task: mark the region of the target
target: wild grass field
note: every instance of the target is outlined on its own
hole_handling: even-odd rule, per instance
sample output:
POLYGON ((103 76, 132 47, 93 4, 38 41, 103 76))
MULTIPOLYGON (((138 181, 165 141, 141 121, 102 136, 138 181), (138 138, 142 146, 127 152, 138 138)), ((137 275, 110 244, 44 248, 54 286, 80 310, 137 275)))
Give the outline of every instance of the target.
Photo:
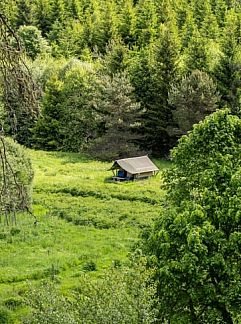
MULTIPOLYGON (((37 220, 37 225, 33 216, 26 214, 18 215, 17 225, 8 229, 2 222, 0 227, 0 308, 12 311, 15 317, 14 323, 21 323, 20 319, 24 312, 21 300, 22 293, 27 289, 29 282, 37 282, 44 278, 57 279, 63 290, 78 286, 78 277, 87 272, 94 276, 98 276, 102 270, 116 264, 124 264, 128 262, 128 254, 137 239, 141 229, 151 225, 153 221, 160 213, 163 194, 161 187, 161 172, 157 176, 147 180, 124 183, 113 183, 109 181, 112 173, 109 169, 112 164, 91 160, 78 154, 35 151, 28 150, 35 172, 33 191, 33 213, 37 220)), ((168 166, 168 162, 162 161, 154 161, 162 170, 168 166)))

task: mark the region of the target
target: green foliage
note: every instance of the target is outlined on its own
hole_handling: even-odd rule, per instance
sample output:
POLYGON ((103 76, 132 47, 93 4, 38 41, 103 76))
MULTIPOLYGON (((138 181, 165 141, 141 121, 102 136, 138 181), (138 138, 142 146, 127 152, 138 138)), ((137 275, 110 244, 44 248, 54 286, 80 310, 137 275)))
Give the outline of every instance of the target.
POLYGON ((1 165, 0 172, 0 180, 2 184, 2 190, 1 205, 1 209, 9 210, 9 212, 22 211, 26 210, 31 207, 32 197, 32 191, 33 171, 31 162, 25 150, 18 144, 11 139, 7 138, 1 141, 1 154, 6 154, 7 164, 3 164, 2 158, 0 164, 1 165))
POLYGON ((86 263, 85 263, 82 268, 84 271, 96 271, 97 269, 96 263, 94 261, 90 261, 86 263))
POLYGON ((204 38, 200 33, 197 27, 193 30, 192 36, 189 42, 189 44, 186 50, 185 57, 186 55, 186 61, 187 71, 191 71, 197 69, 202 71, 206 71, 208 70, 209 60, 207 48, 207 39, 204 38))
POLYGON ((23 44, 28 56, 32 59, 36 59, 37 55, 41 55, 52 52, 51 51, 51 49, 47 42, 48 41, 41 36, 41 32, 37 27, 33 26, 21 26, 18 31, 18 34, 23 44))
POLYGON ((33 22, 33 8, 31 5, 29 0, 19 0, 17 1, 16 2, 16 15, 15 22, 16 26, 27 25, 31 25, 33 22))
POLYGON ((143 99, 142 103, 144 111, 142 117, 143 121, 142 132, 144 136, 142 145, 156 155, 165 155, 169 152, 170 139, 166 128, 172 123, 172 117, 170 108, 168 102, 168 90, 171 84, 178 78, 179 68, 178 62, 179 44, 179 39, 175 27, 175 26, 169 28, 163 24, 160 29, 159 39, 150 48, 148 66, 145 65, 146 58, 143 59, 140 74, 141 79, 139 81, 142 86, 143 81, 148 82, 143 89, 136 89, 140 91, 146 90, 146 93, 143 93, 142 97, 143 99))
POLYGON ((1 307, 0 310, 0 322, 3 324, 9 324, 13 323, 13 318, 11 313, 7 308, 1 307))
POLYGON ((52 27, 51 31, 48 35, 53 49, 53 56, 56 57, 62 56, 69 57, 80 57, 83 49, 84 49, 85 44, 83 40, 84 34, 84 28, 82 24, 77 20, 72 19, 68 19, 68 20, 64 22, 56 21, 52 27))
POLYGON ((156 277, 158 284, 159 307, 161 320, 178 321, 188 323, 217 323, 218 321, 226 323, 233 323, 241 308, 240 299, 241 275, 239 267, 240 253, 240 193, 241 123, 239 117, 230 114, 228 110, 219 110, 208 117, 201 123, 195 126, 192 132, 181 138, 177 147, 172 151, 173 167, 166 173, 164 181, 167 192, 166 202, 167 207, 157 222, 152 232, 144 238, 143 248, 149 256, 149 263, 157 267, 156 277))
MULTIPOLYGON (((216 110, 219 99, 215 84, 211 78, 204 72, 198 70, 194 70, 190 75, 183 77, 179 84, 174 84, 171 88, 169 92, 169 102, 173 107, 173 117, 178 127, 176 131, 179 135, 185 133, 190 130, 192 126, 205 118, 209 114, 216 110)), ((170 131, 175 132, 175 129, 170 131)))
POLYGON ((96 157, 106 160, 113 160, 122 157, 126 157, 135 155, 139 153, 138 146, 135 145, 135 141, 138 136, 134 133, 138 125, 140 113, 140 107, 138 103, 136 103, 133 97, 133 88, 125 74, 117 74, 112 77, 106 76, 101 77, 99 86, 100 88, 100 94, 95 99, 95 105, 100 115, 103 131, 103 135, 96 139, 90 148, 90 152, 96 157))
POLYGON ((226 15, 224 32, 224 36, 222 40, 221 46, 223 55, 221 57, 214 71, 214 74, 217 80, 218 86, 219 91, 221 95, 222 105, 230 107, 233 113, 238 113, 240 108, 240 95, 241 81, 240 76, 241 66, 240 49, 240 45, 238 40, 240 37, 240 17, 235 14, 234 10, 230 10, 226 15))
MULTIPOLYGON (((240 76, 240 13, 241 7, 239 1, 213 0, 169 0, 157 1, 147 0, 135 1, 105 0, 101 1, 93 0, 33 0, 5 0, 0 9, 8 16, 13 28, 19 29, 29 56, 34 59, 37 57, 37 64, 44 65, 44 57, 40 63, 39 54, 46 52, 46 42, 50 45, 52 57, 59 63, 61 58, 86 61, 96 66, 101 66, 101 71, 112 76, 117 73, 125 73, 130 80, 136 97, 136 101, 140 103, 143 114, 140 119, 141 124, 139 144, 143 149, 156 155, 168 156, 170 150, 176 142, 176 137, 170 135, 170 129, 177 128, 177 133, 182 133, 172 114, 172 108, 168 101, 168 93, 173 85, 195 70, 205 72, 216 81, 221 98, 220 107, 229 106, 235 114, 239 111, 241 87, 240 76)), ((68 136, 66 129, 59 126, 64 122, 43 116, 34 130, 37 147, 48 149, 70 150, 70 140, 63 144, 63 137, 68 136), (42 140, 43 135, 48 139, 42 140)), ((80 119, 84 119, 83 125, 89 130, 87 135, 74 134, 80 137, 83 145, 76 141, 71 150, 77 151, 88 145, 89 140, 101 136, 101 125, 95 125, 98 118, 94 112, 78 118, 75 127, 81 127, 80 119), (90 131, 88 118, 95 120, 94 127, 90 131)), ((18 141, 30 146, 30 131, 36 122, 30 118, 20 118, 22 127, 18 129, 18 141)), ((73 96, 67 88, 72 87, 72 77, 64 79, 55 74, 55 79, 64 83, 61 93, 66 91, 66 95, 73 96)), ((85 105, 91 107, 93 86, 87 85, 90 81, 85 80, 85 105)), ((44 116, 46 111, 45 100, 51 93, 50 86, 56 92, 55 80, 50 77, 47 89, 44 89, 44 116)), ((66 99, 58 103, 58 109, 65 111, 70 104, 66 99)), ((14 110, 19 111, 17 104, 13 102, 14 110)), ((12 89, 17 89, 16 84, 12 84, 12 89)))
POLYGON ((74 151, 79 151, 86 146, 90 138, 92 138, 97 130, 97 114, 93 107, 92 98, 97 90, 96 83, 96 76, 93 65, 86 63, 82 63, 77 60, 72 60, 62 67, 58 74, 53 76, 49 81, 46 86, 47 87, 43 101, 42 117, 38 121, 33 130, 33 138, 36 147, 48 149, 74 151))
MULTIPOLYGON (((112 164, 93 160, 77 153, 47 152, 28 150, 35 172, 33 194, 33 204, 32 211, 37 220, 25 213, 19 214, 17 226, 7 227, 0 223, 0 304, 14 313, 16 320, 22 322, 28 310, 23 306, 15 304, 15 298, 20 302, 26 289, 26 282, 33 282, 34 289, 43 280, 50 280, 59 283, 61 291, 67 299, 71 300, 71 290, 80 286, 82 290, 85 283, 103 277, 103 270, 113 266, 121 270, 129 264, 128 254, 132 246, 137 240, 141 229, 148 228, 154 219, 158 217, 162 202, 163 192, 160 188, 161 171, 157 176, 146 180, 127 183, 113 183, 108 181, 113 173, 108 170, 112 164), (96 271, 84 271, 82 266, 94 262, 96 266, 96 271), (81 279, 84 274, 85 278, 81 279)), ((161 170, 170 166, 169 162, 156 160, 155 164, 159 166, 161 170)), ((105 298, 111 299, 112 293, 105 298)))
POLYGON ((70 298, 63 297, 57 289, 52 285, 44 285, 37 289, 32 288, 28 296, 28 302, 33 310, 31 316, 23 323, 87 323, 94 323, 98 324, 107 323, 155 323, 156 318, 155 299, 154 297, 155 287, 152 283, 147 289, 146 285, 150 280, 150 273, 144 270, 143 265, 138 265, 140 266, 133 269, 124 268, 119 270, 115 269, 106 271, 100 279, 96 280, 84 276, 80 278, 79 284, 70 298))

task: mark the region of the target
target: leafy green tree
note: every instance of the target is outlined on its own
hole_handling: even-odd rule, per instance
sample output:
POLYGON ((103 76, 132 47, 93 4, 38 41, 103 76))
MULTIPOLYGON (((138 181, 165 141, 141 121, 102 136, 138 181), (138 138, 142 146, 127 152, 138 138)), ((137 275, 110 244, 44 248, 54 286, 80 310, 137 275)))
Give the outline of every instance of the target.
POLYGON ((39 55, 41 55, 46 54, 51 52, 51 48, 48 44, 47 40, 46 39, 42 37, 41 32, 37 27, 33 26, 21 26, 18 31, 18 34, 23 44, 27 54, 30 58, 34 60, 39 55))
POLYGON ((149 265, 156 268, 156 277, 158 285, 159 307, 159 318, 161 322, 168 321, 172 323, 235 323, 240 313, 241 307, 240 295, 241 291, 240 250, 241 225, 240 210, 241 197, 240 190, 241 158, 241 121, 239 117, 230 114, 228 110, 218 110, 196 126, 188 135, 181 138, 178 145, 172 152, 173 167, 165 173, 164 184, 167 191, 165 208, 151 232, 144 235, 142 248, 149 257, 149 265))
POLYGON ((0 211, 0 220, 2 223, 2 216, 5 215, 4 223, 7 225, 16 225, 17 220, 16 217, 16 213, 20 211, 27 211, 30 209, 32 201, 32 191, 33 171, 30 159, 23 148, 18 144, 9 138, 4 138, 1 135, 0 142, 0 182, 1 188, 0 211))
POLYGON ((216 86, 212 79, 204 72, 198 70, 194 70, 190 75, 183 77, 179 84, 175 84, 170 88, 169 93, 169 102, 173 107, 173 112, 174 120, 177 124, 178 128, 177 130, 177 134, 182 135, 191 129, 193 125, 204 119, 208 115, 213 112, 218 108, 219 96, 217 92, 216 86))
POLYGON ((54 75, 46 85, 46 91, 43 100, 42 116, 38 121, 33 130, 33 139, 37 146, 45 149, 49 149, 71 151, 79 151, 86 146, 89 140, 95 136, 97 126, 96 113, 92 105, 93 97, 96 90, 95 86, 96 80, 95 70, 91 64, 87 63, 82 63, 77 60, 71 60, 59 71, 58 75, 54 75))

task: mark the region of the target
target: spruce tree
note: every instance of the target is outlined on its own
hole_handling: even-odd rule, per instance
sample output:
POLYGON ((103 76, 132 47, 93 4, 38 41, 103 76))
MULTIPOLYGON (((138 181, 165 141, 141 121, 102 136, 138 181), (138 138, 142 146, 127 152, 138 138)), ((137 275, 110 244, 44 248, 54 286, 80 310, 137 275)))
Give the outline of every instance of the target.
POLYGON ((156 155, 166 155, 170 148, 170 139, 167 130, 168 126, 172 123, 172 116, 170 107, 168 101, 168 91, 170 86, 178 77, 178 67, 179 51, 180 47, 179 43, 179 39, 175 29, 171 30, 170 26, 163 25, 160 32, 159 40, 153 46, 149 62, 150 80, 148 87, 148 94, 144 102, 145 111, 143 114, 143 123, 144 145, 156 155))
POLYGON ((216 77, 218 84, 218 89, 221 95, 222 105, 228 105, 234 113, 239 112, 241 89, 241 68, 240 47, 239 40, 241 36, 240 31, 240 26, 241 18, 240 14, 236 14, 234 10, 230 10, 226 16, 226 25, 223 32, 223 37, 221 47, 223 54, 214 72, 214 76, 216 77))

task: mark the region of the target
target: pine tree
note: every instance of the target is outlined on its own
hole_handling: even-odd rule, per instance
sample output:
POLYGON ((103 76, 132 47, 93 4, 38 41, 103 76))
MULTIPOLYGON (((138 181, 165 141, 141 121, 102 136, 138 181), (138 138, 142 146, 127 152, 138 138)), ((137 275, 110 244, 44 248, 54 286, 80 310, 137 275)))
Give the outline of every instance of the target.
POLYGON ((133 46, 135 42, 135 38, 136 20, 137 19, 136 15, 136 11, 134 7, 133 0, 128 0, 124 2, 120 12, 120 20, 119 33, 121 37, 125 44, 128 44, 129 46, 133 46))
POLYGON ((51 10, 50 14, 52 23, 56 22, 54 21, 64 22, 66 17, 67 11, 66 13, 65 7, 64 0, 49 0, 50 2, 50 10, 51 10))
POLYGON ((191 39, 196 28, 195 21, 192 10, 188 11, 187 11, 184 24, 183 25, 181 29, 182 44, 184 49, 188 46, 191 39))
POLYGON ((134 86, 137 97, 141 101, 141 106, 144 111, 142 117, 142 123, 141 132, 143 136, 142 145, 144 149, 152 151, 153 154, 158 155, 166 155, 170 147, 170 139, 167 130, 168 126, 172 123, 172 116, 170 107, 168 103, 168 92, 170 85, 178 76, 178 67, 179 51, 180 47, 178 35, 172 25, 163 25, 160 32, 159 40, 149 47, 149 49, 143 50, 137 56, 137 60, 132 63, 132 67, 130 72, 132 76, 132 82, 134 86))
POLYGON ((17 28, 18 27, 24 25, 31 25, 33 21, 32 14, 32 6, 30 1, 28 0, 18 0, 17 3, 16 14, 16 18, 15 23, 17 28))
POLYGON ((191 71, 197 69, 203 71, 208 71, 209 59, 207 49, 207 39, 206 39, 202 36, 197 28, 195 28, 192 35, 187 48, 185 52, 186 62, 186 69, 187 71, 191 71))
POLYGON ((97 157, 106 160, 113 160, 119 158, 129 157, 139 153, 139 148, 135 143, 138 137, 134 131, 139 120, 139 112, 140 108, 139 104, 135 102, 133 95, 133 88, 130 83, 127 76, 122 73, 111 76, 101 76, 100 92, 96 100, 95 106, 99 112, 103 126, 103 135, 96 139, 93 143, 90 149, 92 154, 97 157))
POLYGON ((37 26, 42 32, 43 36, 47 36, 47 35, 51 29, 52 20, 51 19, 51 9, 49 0, 36 0, 34 7, 34 19, 35 23, 37 26))
POLYGON ((214 72, 214 76, 216 77, 218 84, 218 89, 221 95, 222 105, 228 105, 231 109, 233 113, 237 113, 240 109, 241 93, 241 67, 240 48, 239 40, 241 39, 240 30, 240 24, 241 18, 240 14, 236 14, 234 10, 230 10, 226 16, 226 24, 225 28, 223 32, 224 36, 222 40, 222 49, 223 55, 219 63, 214 72))
POLYGON ((136 41, 139 47, 145 46, 147 45, 155 39, 157 35, 157 25, 158 20, 157 16, 156 9, 154 2, 151 0, 140 0, 137 5, 136 8, 136 18, 137 16, 136 22, 135 33, 136 41))
POLYGON ((124 72, 126 67, 127 62, 128 50, 121 40, 116 39, 115 41, 113 40, 107 45, 106 50, 106 55, 104 56, 100 56, 99 60, 106 74, 112 76, 118 73, 124 72))
POLYGON ((169 130, 176 133, 178 137, 184 134, 191 129, 193 125, 199 122, 204 119, 207 115, 213 112, 217 109, 219 100, 219 96, 217 92, 216 85, 207 73, 197 70, 193 70, 189 76, 184 76, 180 82, 172 85, 169 91, 169 103, 173 108, 173 116, 174 120, 177 124, 177 128, 169 130))

